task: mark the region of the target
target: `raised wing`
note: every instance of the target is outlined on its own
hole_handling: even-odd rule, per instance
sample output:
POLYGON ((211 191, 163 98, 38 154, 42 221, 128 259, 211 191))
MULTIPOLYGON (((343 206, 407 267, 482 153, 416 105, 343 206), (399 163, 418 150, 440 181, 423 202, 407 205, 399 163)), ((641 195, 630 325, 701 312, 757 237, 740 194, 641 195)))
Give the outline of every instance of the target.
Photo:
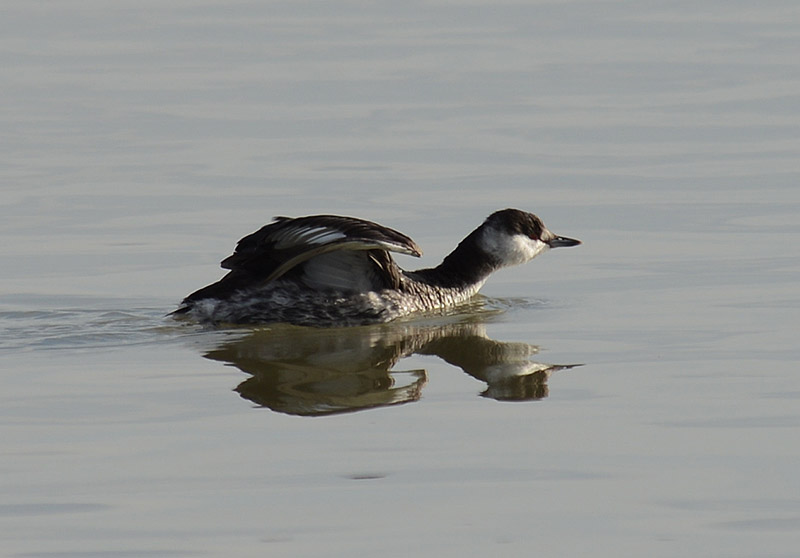
POLYGON ((412 239, 397 231, 370 221, 349 217, 330 215, 320 215, 295 218, 276 217, 274 221, 240 240, 233 255, 222 261, 221 267, 232 270, 242 270, 261 274, 263 283, 274 280, 298 265, 314 257, 340 250, 361 251, 382 250, 420 256, 423 252, 412 239))

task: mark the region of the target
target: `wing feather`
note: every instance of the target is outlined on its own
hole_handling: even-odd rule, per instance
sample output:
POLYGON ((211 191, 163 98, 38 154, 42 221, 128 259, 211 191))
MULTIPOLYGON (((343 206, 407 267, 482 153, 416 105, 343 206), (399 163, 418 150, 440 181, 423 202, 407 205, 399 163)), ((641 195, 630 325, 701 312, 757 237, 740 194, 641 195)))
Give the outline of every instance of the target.
MULTIPOLYGON (((323 256, 313 262, 298 279, 307 281, 310 286, 360 290, 370 288, 397 288, 401 280, 401 272, 391 257, 391 252, 420 256, 423 252, 412 239, 394 230, 372 222, 355 218, 329 215, 319 215, 296 218, 276 217, 273 222, 239 240, 233 254, 221 262, 222 267, 230 270, 222 279, 191 294, 184 299, 184 304, 206 298, 224 299, 242 290, 264 284, 283 276, 314 257, 323 256), (337 251, 351 251, 340 260, 328 255, 337 251)), ((187 306, 177 312, 186 311, 187 306)))
POLYGON ((276 217, 274 221, 240 240, 233 255, 222 261, 221 267, 232 270, 243 270, 260 274, 262 283, 273 281, 304 262, 317 256, 340 250, 362 251, 377 250, 420 256, 423 252, 411 238, 395 230, 370 221, 349 217, 330 215, 318 215, 295 218, 276 217))

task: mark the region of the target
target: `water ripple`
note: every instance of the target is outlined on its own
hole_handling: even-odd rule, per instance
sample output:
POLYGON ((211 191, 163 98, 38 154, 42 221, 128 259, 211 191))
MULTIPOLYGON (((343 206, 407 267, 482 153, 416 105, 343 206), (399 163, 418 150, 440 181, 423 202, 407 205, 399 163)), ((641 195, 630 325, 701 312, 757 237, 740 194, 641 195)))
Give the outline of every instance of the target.
POLYGON ((185 331, 185 327, 178 326, 165 319, 165 309, 146 307, 129 309, 99 308, 84 309, 78 308, 43 310, 18 310, 0 311, 0 350, 84 349, 158 342, 174 338, 179 331, 185 331))

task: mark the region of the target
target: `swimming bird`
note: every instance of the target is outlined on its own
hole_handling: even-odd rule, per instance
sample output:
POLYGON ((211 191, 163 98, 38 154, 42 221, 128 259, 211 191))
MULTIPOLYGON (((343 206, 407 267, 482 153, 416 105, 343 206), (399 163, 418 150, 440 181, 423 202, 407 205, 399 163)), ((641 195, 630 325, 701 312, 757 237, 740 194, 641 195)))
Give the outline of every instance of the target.
POLYGON ((221 267, 230 271, 222 279, 187 296, 173 314, 186 316, 202 322, 248 324, 284 322, 297 325, 322 327, 362 325, 387 322, 409 314, 454 306, 467 300, 477 293, 491 273, 501 268, 521 264, 552 248, 579 245, 581 241, 552 234, 536 215, 516 209, 504 209, 493 213, 461 242, 437 267, 405 272, 394 262, 391 252, 419 257, 423 252, 411 238, 395 230, 364 219, 333 215, 316 215, 293 218, 280 217, 239 241, 233 254, 221 262, 221 267))

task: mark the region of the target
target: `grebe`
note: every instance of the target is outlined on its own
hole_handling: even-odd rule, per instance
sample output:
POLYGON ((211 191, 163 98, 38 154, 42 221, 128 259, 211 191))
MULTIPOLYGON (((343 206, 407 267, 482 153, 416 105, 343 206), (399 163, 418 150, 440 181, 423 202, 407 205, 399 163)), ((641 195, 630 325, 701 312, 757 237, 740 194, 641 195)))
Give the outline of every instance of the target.
POLYGON ((515 209, 503 209, 492 214, 460 243, 437 267, 412 271, 404 271, 394 262, 390 251, 420 257, 423 252, 412 239, 402 233, 370 221, 345 216, 319 215, 294 218, 280 217, 239 241, 233 254, 221 262, 221 267, 230 270, 222 279, 187 296, 173 315, 184 315, 202 322, 245 324, 284 322, 297 325, 322 327, 362 325, 387 322, 412 313, 449 307, 465 301, 477 293, 491 273, 500 268, 524 263, 551 248, 579 245, 579 240, 558 236, 549 231, 536 215, 515 209))

